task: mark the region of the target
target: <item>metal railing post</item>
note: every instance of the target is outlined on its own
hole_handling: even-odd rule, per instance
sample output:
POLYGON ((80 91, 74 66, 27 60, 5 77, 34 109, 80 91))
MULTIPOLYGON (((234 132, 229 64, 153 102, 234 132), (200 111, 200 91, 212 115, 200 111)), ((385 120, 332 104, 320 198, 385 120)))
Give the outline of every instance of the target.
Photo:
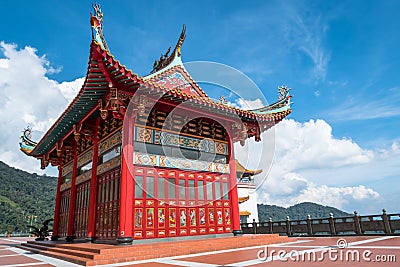
POLYGON ((271 216, 269 219, 269 226, 268 224, 269 228, 269 234, 273 234, 273 222, 271 216))
POLYGON ((334 235, 332 236, 336 235, 335 223, 334 220, 333 215, 332 213, 328 214, 330 215, 329 220, 328 218, 331 234, 332 235, 334 235))
POLYGON ((354 218, 355 231, 357 235, 361 235, 362 233, 361 226, 359 218, 357 211, 354 211, 354 215, 353 220, 354 218))
POLYGON ((253 233, 256 234, 257 234, 257 225, 255 219, 253 219, 253 225, 252 223, 253 227, 253 233))
POLYGON ((313 234, 312 226, 311 217, 309 213, 307 216, 307 232, 309 236, 312 236, 313 234))
POLYGON ((382 217, 384 228, 384 232, 387 234, 392 234, 392 233, 389 221, 390 219, 388 215, 387 216, 386 211, 384 208, 382 211, 383 213, 381 217, 382 217))
POLYGON ((292 234, 291 229, 291 225, 289 216, 287 216, 286 221, 286 231, 288 236, 291 236, 292 234))

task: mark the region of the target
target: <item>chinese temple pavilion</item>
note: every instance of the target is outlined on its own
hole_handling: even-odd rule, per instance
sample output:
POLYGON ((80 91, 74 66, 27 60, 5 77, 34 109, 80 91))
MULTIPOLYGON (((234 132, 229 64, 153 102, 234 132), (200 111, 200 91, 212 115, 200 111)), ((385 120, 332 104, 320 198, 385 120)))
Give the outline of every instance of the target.
POLYGON ((234 143, 253 137, 259 142, 261 134, 291 113, 289 89, 281 86, 278 102, 260 109, 244 110, 229 105, 224 101, 212 100, 189 75, 181 61, 181 48, 186 36, 184 27, 175 47, 154 63, 152 71, 146 76, 139 76, 124 66, 110 53, 103 34, 103 14, 98 5, 94 5, 94 12, 91 16, 92 38, 86 77, 79 92, 62 114, 38 142, 31 141, 29 128, 22 135, 21 150, 27 154, 40 160, 43 170, 50 164, 59 170, 52 239, 64 238, 68 241, 78 239, 101 242, 115 242, 121 244, 131 244, 132 240, 231 233, 241 234, 234 143))
POLYGON ((250 170, 246 168, 236 160, 237 185, 238 195, 239 208, 240 222, 243 223, 249 223, 253 222, 253 220, 258 222, 257 196, 256 185, 253 176, 260 174, 263 170, 250 170))

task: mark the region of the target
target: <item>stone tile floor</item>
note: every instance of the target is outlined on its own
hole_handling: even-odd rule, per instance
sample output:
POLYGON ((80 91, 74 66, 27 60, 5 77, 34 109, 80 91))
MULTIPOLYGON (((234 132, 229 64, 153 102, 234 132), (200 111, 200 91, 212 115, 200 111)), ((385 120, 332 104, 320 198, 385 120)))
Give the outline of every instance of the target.
MULTIPOLYGON (((163 267, 176 266, 191 266, 206 267, 229 266, 326 266, 400 266, 400 236, 348 236, 346 237, 302 237, 293 242, 289 242, 264 246, 257 246, 200 253, 196 254, 161 258, 131 262, 103 265, 104 267, 123 266, 163 267)), ((0 238, 0 266, 15 267, 27 266, 40 267, 55 266, 59 267, 78 266, 78 265, 15 248, 15 246, 33 238, 0 238)))

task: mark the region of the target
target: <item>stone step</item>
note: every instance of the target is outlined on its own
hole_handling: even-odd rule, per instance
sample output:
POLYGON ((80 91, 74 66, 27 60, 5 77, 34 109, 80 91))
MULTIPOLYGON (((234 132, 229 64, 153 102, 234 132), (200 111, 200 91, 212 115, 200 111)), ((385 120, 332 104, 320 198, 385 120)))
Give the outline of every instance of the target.
POLYGON ((68 247, 50 246, 45 246, 41 244, 33 243, 27 243, 21 245, 24 246, 36 249, 43 251, 54 252, 69 255, 85 258, 90 259, 94 259, 97 253, 93 253, 80 250, 72 249, 68 247))
POLYGON ((92 260, 85 258, 71 255, 62 253, 45 250, 42 250, 37 248, 26 246, 21 246, 21 245, 16 247, 35 253, 50 257, 55 258, 66 261, 76 264, 84 266, 88 266, 87 263, 88 262, 92 260))
POLYGON ((144 243, 125 246, 121 246, 90 243, 64 243, 47 241, 41 242, 29 242, 18 247, 48 256, 57 258, 85 266, 93 266, 126 262, 184 255, 222 250, 233 249, 245 247, 258 246, 296 241, 296 238, 290 238, 276 234, 262 235, 246 235, 239 237, 227 237, 178 241, 144 243))
POLYGON ((115 245, 98 244, 88 243, 79 243, 69 242, 71 243, 55 241, 57 242, 51 241, 28 241, 27 244, 32 244, 49 247, 65 248, 67 249, 81 251, 85 251, 91 253, 99 253, 103 252, 104 253, 108 251, 104 249, 111 248, 115 248, 115 245))

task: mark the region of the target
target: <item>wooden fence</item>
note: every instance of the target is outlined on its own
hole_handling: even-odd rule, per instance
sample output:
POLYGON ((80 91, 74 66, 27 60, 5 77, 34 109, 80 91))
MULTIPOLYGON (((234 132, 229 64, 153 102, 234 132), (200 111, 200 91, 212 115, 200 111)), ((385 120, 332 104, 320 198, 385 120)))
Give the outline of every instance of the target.
POLYGON ((346 217, 334 218, 332 212, 329 218, 313 219, 308 214, 308 218, 304 220, 291 220, 287 217, 286 221, 277 221, 273 222, 271 218, 268 222, 241 223, 241 227, 244 234, 282 234, 290 236, 308 236, 331 235, 331 236, 340 235, 393 235, 400 234, 400 213, 396 214, 386 214, 386 212, 383 208, 383 213, 380 215, 373 215, 359 216, 355 211, 353 216, 346 217))

